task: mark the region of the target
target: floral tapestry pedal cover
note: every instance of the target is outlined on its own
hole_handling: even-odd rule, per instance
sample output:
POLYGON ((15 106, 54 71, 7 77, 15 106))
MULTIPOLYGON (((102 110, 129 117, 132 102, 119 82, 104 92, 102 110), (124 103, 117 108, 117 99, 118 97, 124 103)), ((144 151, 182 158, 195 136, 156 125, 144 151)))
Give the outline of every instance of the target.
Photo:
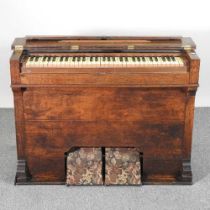
POLYGON ((67 165, 66 184, 69 185, 101 185, 103 184, 102 175, 102 155, 101 148, 80 148, 73 152, 70 152, 67 157, 67 165))
POLYGON ((108 185, 140 185, 141 183, 141 173, 140 156, 139 152, 134 148, 106 148, 105 151, 105 158, 106 162, 105 171, 106 172, 105 179, 105 184, 108 185))

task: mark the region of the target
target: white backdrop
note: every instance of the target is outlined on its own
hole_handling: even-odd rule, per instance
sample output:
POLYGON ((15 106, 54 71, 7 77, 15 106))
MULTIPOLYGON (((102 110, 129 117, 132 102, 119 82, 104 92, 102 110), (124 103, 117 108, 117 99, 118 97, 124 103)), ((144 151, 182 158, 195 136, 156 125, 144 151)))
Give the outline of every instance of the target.
POLYGON ((165 35, 176 35, 191 36, 197 44, 197 52, 201 59, 200 86, 197 95, 196 106, 210 106, 210 27, 210 16, 208 0, 188 0, 178 0, 174 1, 164 0, 125 0, 127 1, 109 0, 104 1, 96 0, 61 0, 57 1, 49 0, 0 0, 0 96, 0 107, 13 107, 13 102, 12 93, 10 89, 9 58, 11 53, 10 47, 12 42, 15 37, 19 37, 27 35, 165 35))

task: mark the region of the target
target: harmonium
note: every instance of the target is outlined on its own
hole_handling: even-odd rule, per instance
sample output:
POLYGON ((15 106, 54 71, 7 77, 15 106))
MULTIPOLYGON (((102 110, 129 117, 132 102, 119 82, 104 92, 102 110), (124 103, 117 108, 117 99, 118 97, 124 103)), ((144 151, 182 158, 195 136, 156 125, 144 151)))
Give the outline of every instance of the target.
POLYGON ((10 60, 11 80, 11 85, 14 96, 17 152, 17 170, 15 180, 15 184, 56 184, 79 185, 130 185, 153 184, 192 184, 191 156, 193 121, 195 96, 198 85, 200 59, 195 52, 195 45, 191 38, 187 37, 111 37, 27 36, 23 38, 16 38, 12 46, 13 52, 10 60))

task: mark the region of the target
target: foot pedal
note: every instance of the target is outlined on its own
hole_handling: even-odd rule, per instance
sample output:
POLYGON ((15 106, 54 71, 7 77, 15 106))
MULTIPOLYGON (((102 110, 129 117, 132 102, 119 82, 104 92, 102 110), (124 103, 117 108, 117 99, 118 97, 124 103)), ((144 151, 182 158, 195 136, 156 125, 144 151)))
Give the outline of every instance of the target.
POLYGON ((108 185, 141 185, 141 170, 140 157, 140 153, 134 148, 105 148, 105 163, 106 161, 105 168, 105 184, 108 185))
POLYGON ((71 151, 68 154, 66 163, 67 165, 66 184, 69 185, 103 185, 102 170, 102 152, 101 148, 78 148, 77 150, 71 151))

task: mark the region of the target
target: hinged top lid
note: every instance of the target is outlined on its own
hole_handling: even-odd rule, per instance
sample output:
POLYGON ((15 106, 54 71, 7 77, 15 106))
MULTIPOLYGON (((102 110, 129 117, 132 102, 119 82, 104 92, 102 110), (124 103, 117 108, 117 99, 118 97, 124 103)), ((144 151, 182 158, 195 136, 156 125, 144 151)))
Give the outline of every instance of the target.
POLYGON ((157 51, 166 50, 186 50, 195 49, 195 45, 191 38, 187 37, 121 37, 117 36, 113 37, 109 37, 75 36, 27 36, 24 38, 16 38, 11 48, 15 49, 15 46, 21 46, 22 44, 24 50, 35 52, 97 52, 135 52, 142 51, 159 50, 157 51))

